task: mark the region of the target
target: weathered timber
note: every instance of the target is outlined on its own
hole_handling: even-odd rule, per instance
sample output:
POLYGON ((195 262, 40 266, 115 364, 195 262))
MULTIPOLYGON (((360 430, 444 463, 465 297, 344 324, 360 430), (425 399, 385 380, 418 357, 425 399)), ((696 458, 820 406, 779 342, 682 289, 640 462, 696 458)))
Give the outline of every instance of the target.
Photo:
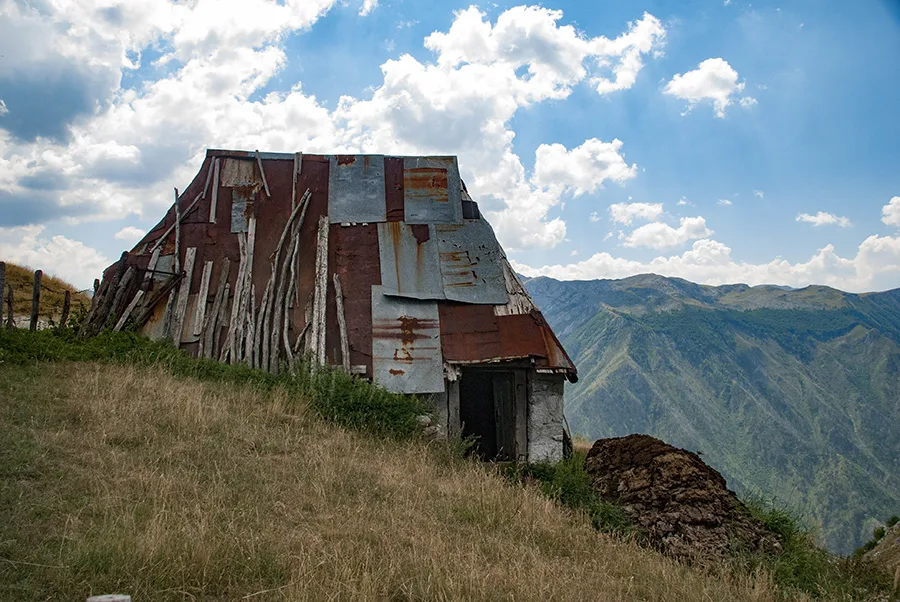
POLYGON ((235 339, 237 335, 237 324, 240 311, 240 301, 243 296, 243 282, 246 263, 246 239, 244 233, 237 233, 239 248, 239 259, 238 270, 233 291, 233 296, 231 306, 231 316, 229 321, 228 330, 222 352, 222 357, 229 357, 229 360, 232 364, 236 359, 236 352, 235 339))
POLYGON ((164 281, 161 286, 150 295, 148 301, 141 306, 134 315, 134 329, 139 330, 148 321, 156 306, 163 298, 172 293, 175 286, 181 279, 181 274, 171 276, 164 281))
POLYGON ((202 193, 201 194, 201 198, 206 199, 207 195, 212 178, 214 167, 215 162, 218 159, 214 159, 213 163, 207 170, 207 175, 202 193))
POLYGON ((59 324, 57 329, 61 332, 66 326, 69 316, 71 304, 71 292, 67 289, 64 294, 64 298, 62 311, 59 324))
POLYGON ((216 223, 217 202, 218 198, 218 191, 220 179, 220 162, 219 158, 214 159, 213 178, 213 187, 211 197, 209 220, 210 223, 216 223))
POLYGON ((266 176, 264 170, 259 150, 257 149, 255 152, 256 161, 267 198, 271 198, 271 195, 266 176))
POLYGON ((270 334, 270 339, 272 367, 274 372, 278 372, 281 346, 283 335, 281 331, 288 275, 287 275, 290 261, 293 257, 293 251, 298 243, 298 231, 296 226, 292 228, 290 251, 285 257, 280 268, 277 289, 275 297, 272 331, 270 334))
POLYGON ((186 249, 184 268, 184 277, 180 283, 173 321, 172 339, 177 348, 180 345, 192 280, 192 276, 196 255, 196 247, 190 247, 186 249))
POLYGON ((321 216, 319 220, 318 229, 316 255, 316 272, 313 308, 312 341, 311 345, 316 364, 325 365, 325 330, 326 303, 328 283, 327 275, 328 271, 328 228, 329 224, 327 216, 321 216))
POLYGON ((226 288, 228 283, 228 275, 230 268, 230 260, 225 257, 220 276, 219 282, 213 304, 208 319, 208 324, 205 325, 201 345, 200 356, 206 358, 211 358, 215 356, 217 341, 217 331, 220 327, 219 320, 223 304, 227 303, 227 297, 224 297, 226 288))
POLYGON ((129 266, 124 275, 117 285, 115 293, 108 313, 107 322, 104 327, 113 326, 123 309, 126 297, 125 296, 129 286, 135 274, 135 267, 129 266))
POLYGON ((7 319, 6 326, 8 330, 14 329, 13 305, 14 299, 14 290, 12 285, 8 285, 7 288, 8 291, 6 296, 7 312, 7 319))
MULTIPOLYGON (((151 252, 162 245, 170 234, 176 229, 176 225, 180 230, 180 222, 186 218, 193 210, 202 197, 202 193, 199 193, 183 212, 179 211, 176 211, 176 222, 169 226, 159 239, 154 244, 150 249, 151 252)), ((174 207, 178 208, 178 203, 176 202, 174 207)))
POLYGON ((196 306, 193 329, 193 334, 198 337, 203 331, 209 292, 210 281, 213 265, 213 261, 206 261, 204 264, 196 306))
POLYGON ((333 275, 333 281, 335 289, 336 311, 339 330, 341 354, 342 366, 345 372, 350 372, 350 363, 348 335, 344 307, 342 289, 339 274, 335 272, 333 275))
POLYGON ((143 284, 139 288, 131 302, 126 308, 114 327, 113 331, 120 331, 131 314, 143 297, 145 292, 145 288, 153 278, 153 271, 157 265, 161 249, 157 248, 153 252, 149 261, 148 266, 143 279, 143 284))
POLYGON ((249 367, 253 367, 255 361, 255 350, 254 346, 255 340, 255 328, 256 302, 256 293, 255 284, 251 283, 250 306, 250 311, 246 313, 247 329, 247 333, 245 341, 245 361, 249 367))
MULTIPOLYGON (((5 262, 0 262, 0 296, 4 293, 6 289, 6 266, 5 262)), ((0 301, 0 327, 3 323, 3 305, 0 301)))
POLYGON ((266 329, 266 317, 268 313, 269 298, 272 293, 274 279, 270 277, 265 288, 260 304, 259 312, 256 317, 257 323, 254 339, 254 346, 256 350, 255 361, 255 367, 260 368, 264 370, 268 370, 268 348, 265 335, 266 329))
POLYGON ((37 329, 41 289, 42 271, 37 269, 34 273, 32 300, 32 305, 29 329, 34 332, 37 329))
POLYGON ((288 361, 289 366, 293 371, 294 359, 289 338, 289 333, 291 326, 291 312, 292 302, 294 298, 297 281, 296 276, 296 269, 299 253, 300 240, 299 242, 300 227, 298 226, 294 242, 293 249, 290 260, 290 266, 289 283, 285 301, 286 305, 284 312, 283 342, 288 361))

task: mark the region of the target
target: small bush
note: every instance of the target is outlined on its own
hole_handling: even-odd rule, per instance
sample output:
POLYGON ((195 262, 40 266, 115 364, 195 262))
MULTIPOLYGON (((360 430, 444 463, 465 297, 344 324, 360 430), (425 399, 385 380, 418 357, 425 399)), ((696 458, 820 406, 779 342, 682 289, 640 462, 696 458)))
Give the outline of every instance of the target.
POLYGON ((417 417, 427 412, 425 405, 415 396, 394 394, 374 384, 334 368, 313 366, 307 362, 301 362, 296 372, 276 375, 242 365, 228 365, 216 361, 196 358, 164 341, 154 342, 130 332, 105 332, 95 337, 80 338, 73 329, 30 331, 19 329, 0 332, 0 363, 17 364, 52 361, 93 361, 162 366, 175 375, 193 377, 201 380, 249 384, 265 390, 280 388, 292 395, 305 397, 314 411, 327 420, 344 427, 402 439, 412 437, 419 431, 417 417))
POLYGON ((886 523, 887 527, 891 528, 897 524, 900 520, 900 516, 895 515, 891 517, 890 517, 886 523))

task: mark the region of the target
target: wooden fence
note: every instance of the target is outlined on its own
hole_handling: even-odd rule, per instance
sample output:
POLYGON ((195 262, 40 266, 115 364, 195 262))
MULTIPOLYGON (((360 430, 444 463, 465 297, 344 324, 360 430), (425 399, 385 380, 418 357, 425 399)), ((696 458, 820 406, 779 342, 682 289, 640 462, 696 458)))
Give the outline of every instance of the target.
MULTIPOLYGON (((0 301, 5 297, 5 317, 3 303, 0 302, 0 327, 2 327, 5 318, 5 327, 10 330, 15 329, 14 312, 14 301, 16 293, 12 284, 7 283, 6 272, 6 266, 5 262, 0 262, 0 301)), ((47 290, 55 293, 59 292, 42 285, 43 274, 42 270, 35 270, 33 276, 33 282, 31 294, 31 310, 29 324, 29 330, 37 330, 39 323, 40 298, 42 290, 47 290)), ((58 326, 61 330, 68 323, 71 307, 71 291, 65 289, 62 310, 58 326)))

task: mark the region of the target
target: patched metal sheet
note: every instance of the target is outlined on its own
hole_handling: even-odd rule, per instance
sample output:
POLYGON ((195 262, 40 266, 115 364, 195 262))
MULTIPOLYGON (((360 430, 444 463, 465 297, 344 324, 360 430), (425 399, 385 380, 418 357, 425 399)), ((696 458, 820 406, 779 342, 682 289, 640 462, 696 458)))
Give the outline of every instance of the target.
POLYGON ((382 286, 372 286, 372 351, 374 379, 388 390, 397 393, 438 393, 444 391, 443 363, 441 350, 439 313, 437 301, 417 300, 387 296, 382 286))
POLYGON ((386 221, 385 188, 385 168, 383 155, 338 155, 330 157, 328 198, 328 213, 330 223, 370 223, 386 221))
POLYGON ((461 195, 461 186, 456 157, 424 157, 420 158, 408 157, 404 159, 404 200, 405 222, 413 224, 457 224, 462 222, 461 195))
POLYGON ((231 233, 243 232, 247 232, 248 226, 248 219, 249 213, 252 209, 252 193, 250 189, 246 188, 233 188, 232 193, 231 218, 231 233))
POLYGON ((385 294, 418 299, 444 299, 445 295, 440 271, 438 246, 433 226, 421 224, 417 225, 410 225, 400 222, 387 222, 377 224, 381 273, 381 281, 385 294))
POLYGON ((245 160, 230 158, 226 158, 222 163, 220 175, 221 186, 228 187, 257 187, 262 185, 255 160, 245 160))
POLYGON ((444 291, 446 299, 469 303, 503 305, 509 301, 501 260, 503 256, 498 242, 490 225, 484 220, 474 220, 455 225, 439 224, 434 227, 438 241, 440 269, 444 291))

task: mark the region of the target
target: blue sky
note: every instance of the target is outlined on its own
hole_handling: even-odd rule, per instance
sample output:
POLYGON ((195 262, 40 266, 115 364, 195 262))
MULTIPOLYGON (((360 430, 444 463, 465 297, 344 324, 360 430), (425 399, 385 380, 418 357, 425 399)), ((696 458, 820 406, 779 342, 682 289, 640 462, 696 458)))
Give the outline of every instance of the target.
POLYGON ((457 154, 465 181, 521 273, 569 278, 616 278, 650 271, 706 283, 826 284, 859 292, 900 286, 900 3, 827 1, 545 2, 539 5, 395 0, 269 0, 118 3, 114 0, 0 0, 0 257, 52 271, 83 286, 164 215, 173 186, 184 187, 196 173, 207 146, 280 151, 457 154))

